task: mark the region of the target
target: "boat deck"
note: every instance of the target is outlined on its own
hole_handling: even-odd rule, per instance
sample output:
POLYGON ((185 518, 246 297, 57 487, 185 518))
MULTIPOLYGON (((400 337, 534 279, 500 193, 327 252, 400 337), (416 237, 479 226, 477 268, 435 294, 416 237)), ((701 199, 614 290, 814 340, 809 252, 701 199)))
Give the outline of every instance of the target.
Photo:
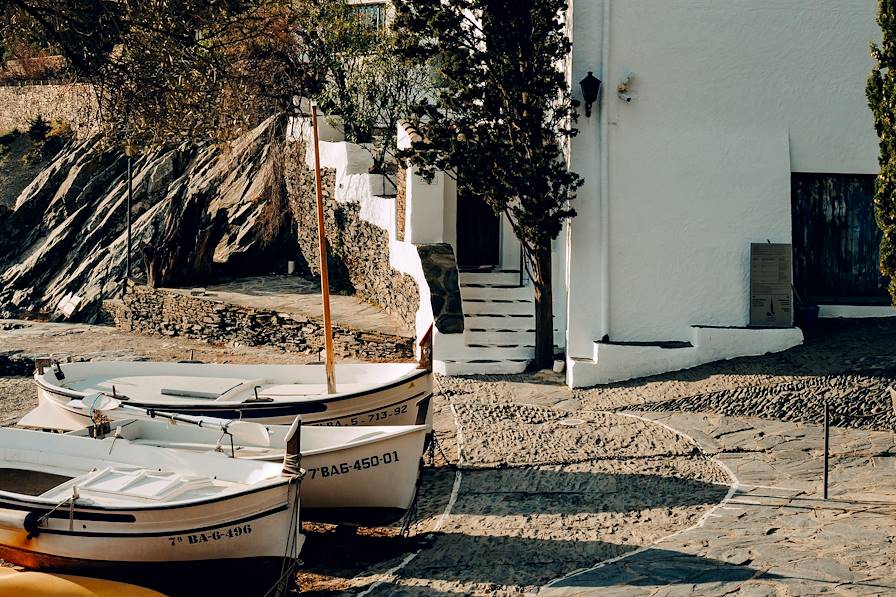
POLYGON ((205 477, 122 465, 108 466, 102 469, 64 475, 41 470, 37 467, 27 469, 27 463, 23 463, 23 468, 0 468, 0 491, 45 498, 52 500, 63 500, 71 496, 75 487, 80 497, 78 502, 84 505, 99 505, 112 506, 137 503, 158 503, 206 498, 226 493, 242 485, 205 477))
MULTIPOLYGON (((253 379, 230 377, 207 377, 164 375, 110 377, 94 376, 60 383, 62 387, 89 394, 100 393, 137 401, 164 404, 182 404, 185 399, 190 401, 228 402, 239 403, 255 400, 256 390, 259 401, 306 401, 317 400, 328 391, 326 384, 310 383, 273 383, 261 378, 253 379)), ((361 391, 369 386, 356 383, 344 383, 336 385, 339 393, 351 393, 361 391)))
POLYGON ((72 477, 38 471, 8 468, 0 468, 0 491, 5 491, 33 496, 38 496, 72 479, 72 477))

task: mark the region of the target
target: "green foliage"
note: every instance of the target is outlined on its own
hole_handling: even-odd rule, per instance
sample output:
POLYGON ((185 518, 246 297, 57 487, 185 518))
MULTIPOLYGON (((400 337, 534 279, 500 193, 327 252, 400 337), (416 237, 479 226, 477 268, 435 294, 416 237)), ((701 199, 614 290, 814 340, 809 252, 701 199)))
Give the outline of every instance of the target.
POLYGON ((50 131, 50 124, 40 115, 39 115, 29 121, 29 126, 28 135, 32 142, 37 143, 41 143, 45 141, 50 131))
POLYGON ((415 110, 421 137, 405 155, 426 177, 438 170, 457 173, 459 195, 480 195, 496 212, 505 214, 528 254, 536 300, 536 367, 550 367, 553 355, 552 289, 551 284, 551 241, 559 235, 564 221, 576 214, 570 203, 583 180, 566 166, 565 155, 566 142, 576 132, 571 126, 577 116, 562 67, 572 50, 564 22, 568 0, 397 0, 396 5, 396 38, 399 53, 421 64, 428 64, 436 71, 437 93, 419 102, 415 110))
POLYGON ((393 52, 395 40, 392 30, 374 28, 359 14, 357 5, 350 5, 344 0, 307 0, 302 24, 297 30, 301 45, 306 49, 308 63, 322 85, 310 95, 326 114, 341 116, 341 124, 346 140, 356 143, 372 143, 376 170, 383 170, 390 155, 394 154, 396 126, 399 120, 408 116, 412 107, 431 90, 431 79, 427 71, 393 52))
POLYGON ((876 189, 874 203, 876 221, 883 234, 880 249, 881 256, 880 267, 882 273, 890 279, 889 290, 891 297, 896 305, 896 68, 896 0, 879 0, 878 22, 883 33, 881 45, 872 44, 871 52, 876 64, 867 81, 866 94, 874 117, 875 127, 880 141, 880 172, 876 180, 876 189))
POLYGON ((0 145, 7 146, 14 142, 22 133, 16 128, 0 132, 0 145))
POLYGON ((498 213, 506 213, 522 243, 533 254, 559 235, 564 220, 576 214, 569 204, 583 179, 568 169, 564 159, 565 139, 576 133, 569 125, 576 117, 565 78, 560 67, 572 48, 563 23, 566 0, 402 0, 397 2, 396 30, 401 52, 414 60, 434 64, 440 86, 436 95, 417 104, 416 113, 424 140, 414 144, 408 158, 430 175, 435 169, 458 172, 460 190, 480 196, 498 213))
POLYGON ((155 0, 147 2, 122 2, 118 0, 10 0, 0 4, 0 25, 4 39, 33 40, 58 47, 79 80, 93 86, 99 101, 101 121, 110 145, 131 142, 139 146, 156 146, 184 140, 217 141, 236 137, 272 115, 293 109, 293 96, 304 93, 308 75, 302 47, 296 43, 296 28, 302 14, 301 2, 288 0, 155 0))
POLYGON ((0 4, 0 42, 11 46, 54 45, 66 56, 77 79, 92 85, 99 100, 101 121, 109 144, 129 142, 146 147, 189 140, 218 141, 232 139, 274 115, 297 112, 296 96, 313 97, 325 112, 342 116, 347 140, 372 144, 376 163, 380 168, 394 148, 394 126, 423 91, 429 78, 391 52, 392 40, 389 31, 372 28, 346 0, 154 0, 150 2, 121 2, 117 0, 11 0, 0 4))

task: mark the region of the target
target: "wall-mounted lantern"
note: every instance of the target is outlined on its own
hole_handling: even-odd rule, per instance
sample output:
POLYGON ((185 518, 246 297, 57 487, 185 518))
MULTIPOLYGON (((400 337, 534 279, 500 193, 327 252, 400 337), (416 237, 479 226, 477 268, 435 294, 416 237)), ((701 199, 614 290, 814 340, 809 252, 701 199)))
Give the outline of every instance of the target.
POLYGON ((598 78, 594 77, 592 71, 588 71, 587 76, 580 81, 585 107, 585 116, 590 118, 592 105, 597 101, 601 85, 601 82, 598 78))

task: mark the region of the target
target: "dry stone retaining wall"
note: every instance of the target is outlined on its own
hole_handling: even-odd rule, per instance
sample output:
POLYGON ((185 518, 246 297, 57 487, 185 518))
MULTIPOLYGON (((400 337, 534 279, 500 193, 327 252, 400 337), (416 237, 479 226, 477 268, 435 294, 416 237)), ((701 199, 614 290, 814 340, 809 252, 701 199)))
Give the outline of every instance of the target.
MULTIPOLYGON (((107 317, 123 330, 153 335, 182 336, 214 343, 236 342, 248 345, 276 346, 286 351, 316 354, 324 350, 323 324, 320 320, 293 313, 283 313, 222 302, 214 299, 131 284, 123 301, 105 301, 103 307, 107 317)), ((371 331, 362 331, 334 325, 333 330, 336 355, 343 358, 353 358, 371 361, 412 360, 414 355, 414 339, 371 331)))
MULTIPOLYGON (((355 294, 362 299, 382 307, 412 329, 419 304, 419 291, 416 283, 412 277, 392 269, 389 260, 389 237, 387 231, 361 219, 359 203, 337 202, 334 196, 336 185, 335 169, 323 168, 322 181, 328 249, 329 282, 335 291, 355 294)), ((301 253, 307 262, 312 274, 319 275, 319 251, 316 213, 316 195, 314 175, 305 162, 306 146, 303 141, 287 142, 284 152, 284 166, 286 187, 290 208, 297 225, 297 234, 301 253)))
POLYGON ((31 121, 40 115, 46 121, 58 120, 69 124, 76 137, 83 138, 89 135, 93 130, 97 108, 96 101, 89 87, 83 84, 52 84, 48 85, 12 85, 0 86, 0 132, 15 129, 27 131, 31 121))

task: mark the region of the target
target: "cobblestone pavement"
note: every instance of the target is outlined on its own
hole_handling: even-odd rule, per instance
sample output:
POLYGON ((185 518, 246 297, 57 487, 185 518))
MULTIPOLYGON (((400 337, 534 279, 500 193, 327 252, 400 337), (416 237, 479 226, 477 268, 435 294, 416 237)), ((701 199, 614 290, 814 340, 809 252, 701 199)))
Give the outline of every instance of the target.
POLYGON ((594 568, 555 581, 540 591, 545 595, 652 595, 712 595, 773 596, 833 594, 838 595, 896 595, 896 446, 893 433, 831 429, 830 500, 821 499, 823 430, 819 426, 702 414, 674 413, 640 413, 639 415, 685 433, 698 442, 702 449, 731 471, 736 481, 726 499, 706 516, 699 525, 594 568))

